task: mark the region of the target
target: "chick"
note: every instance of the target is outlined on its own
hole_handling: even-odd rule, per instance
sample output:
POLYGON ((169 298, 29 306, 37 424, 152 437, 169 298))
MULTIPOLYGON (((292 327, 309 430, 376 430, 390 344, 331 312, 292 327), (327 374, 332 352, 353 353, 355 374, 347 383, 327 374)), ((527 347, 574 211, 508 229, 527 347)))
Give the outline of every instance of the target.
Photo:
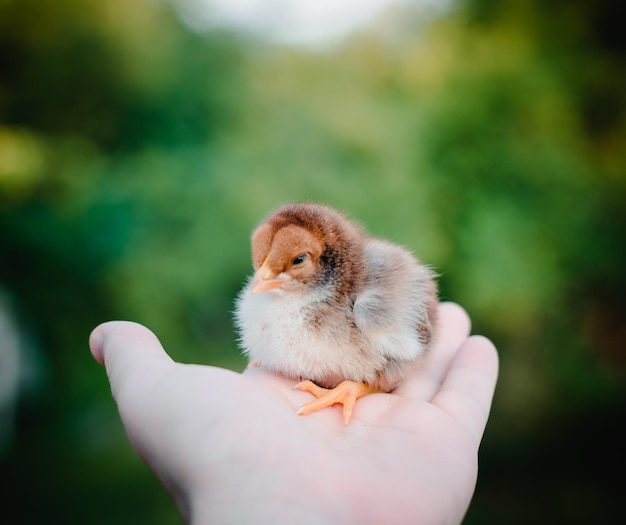
POLYGON ((323 205, 298 203, 281 207, 262 222, 253 232, 251 243, 254 274, 236 300, 235 320, 244 352, 252 362, 289 377, 304 380, 295 387, 312 393, 316 399, 302 406, 297 413, 302 415, 336 404, 343 404, 343 422, 349 422, 356 399, 370 393, 390 391, 417 366, 432 339, 437 305, 437 292, 433 271, 418 261, 405 249, 385 241, 367 237, 360 228, 336 210, 323 205))

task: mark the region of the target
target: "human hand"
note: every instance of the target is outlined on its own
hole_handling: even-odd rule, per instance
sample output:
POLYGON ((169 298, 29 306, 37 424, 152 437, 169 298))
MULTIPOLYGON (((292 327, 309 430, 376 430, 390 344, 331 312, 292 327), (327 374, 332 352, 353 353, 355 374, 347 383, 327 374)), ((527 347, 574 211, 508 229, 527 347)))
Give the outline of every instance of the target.
POLYGON ((186 520, 192 523, 396 524, 407 523, 433 524, 460 523, 472 498, 477 476, 477 452, 488 416, 498 371, 498 359, 494 346, 482 336, 469 337, 470 321, 464 310, 454 303, 440 305, 438 334, 422 367, 391 394, 370 394, 357 402, 350 425, 344 426, 339 406, 301 417, 294 412, 311 398, 310 394, 292 389, 297 382, 258 368, 248 368, 243 374, 208 366, 177 364, 169 358, 154 335, 141 325, 119 321, 102 324, 93 331, 89 342, 95 359, 105 366, 125 429, 134 448, 174 496, 186 520))

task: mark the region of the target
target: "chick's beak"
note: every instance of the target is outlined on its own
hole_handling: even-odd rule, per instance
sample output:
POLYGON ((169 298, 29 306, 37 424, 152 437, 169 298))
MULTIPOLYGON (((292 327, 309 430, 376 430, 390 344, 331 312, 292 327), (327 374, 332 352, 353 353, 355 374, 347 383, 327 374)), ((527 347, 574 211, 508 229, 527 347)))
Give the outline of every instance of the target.
POLYGON ((275 276, 265 262, 255 273, 253 282, 251 292, 254 295, 273 289, 280 287, 287 279, 283 277, 275 276))

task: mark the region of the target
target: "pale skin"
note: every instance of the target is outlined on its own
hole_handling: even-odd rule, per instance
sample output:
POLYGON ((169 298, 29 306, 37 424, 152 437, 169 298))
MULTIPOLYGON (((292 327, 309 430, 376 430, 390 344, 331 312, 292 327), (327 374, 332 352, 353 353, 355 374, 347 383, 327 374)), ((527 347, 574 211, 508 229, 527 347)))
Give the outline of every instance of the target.
POLYGON ((340 405, 302 416, 296 415, 298 408, 313 398, 310 393, 293 389, 298 380, 281 377, 260 367, 250 367, 242 374, 215 367, 174 363, 149 329, 134 323, 116 321, 102 324, 91 333, 90 346, 95 359, 105 366, 122 421, 133 447, 173 495, 186 521, 193 524, 226 523, 249 524, 278 523, 307 524, 459 524, 467 510, 476 484, 478 449, 488 417, 498 371, 498 357, 492 342, 481 336, 470 336, 470 321, 464 310, 454 303, 440 305, 438 336, 420 369, 393 392, 370 394, 358 400, 348 426, 344 424, 340 405))

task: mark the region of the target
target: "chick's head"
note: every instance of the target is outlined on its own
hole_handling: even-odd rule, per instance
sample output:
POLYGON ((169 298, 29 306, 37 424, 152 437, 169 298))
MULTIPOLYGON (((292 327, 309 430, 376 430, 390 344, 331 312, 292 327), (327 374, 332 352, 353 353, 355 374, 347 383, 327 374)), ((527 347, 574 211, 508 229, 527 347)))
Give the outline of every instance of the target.
POLYGON ((252 237, 252 258, 255 271, 252 293, 256 294, 274 289, 281 289, 287 291, 303 291, 312 286, 318 279, 320 272, 320 257, 323 252, 323 243, 313 232, 306 228, 293 224, 289 224, 276 230, 269 224, 262 224, 255 231, 252 237))

